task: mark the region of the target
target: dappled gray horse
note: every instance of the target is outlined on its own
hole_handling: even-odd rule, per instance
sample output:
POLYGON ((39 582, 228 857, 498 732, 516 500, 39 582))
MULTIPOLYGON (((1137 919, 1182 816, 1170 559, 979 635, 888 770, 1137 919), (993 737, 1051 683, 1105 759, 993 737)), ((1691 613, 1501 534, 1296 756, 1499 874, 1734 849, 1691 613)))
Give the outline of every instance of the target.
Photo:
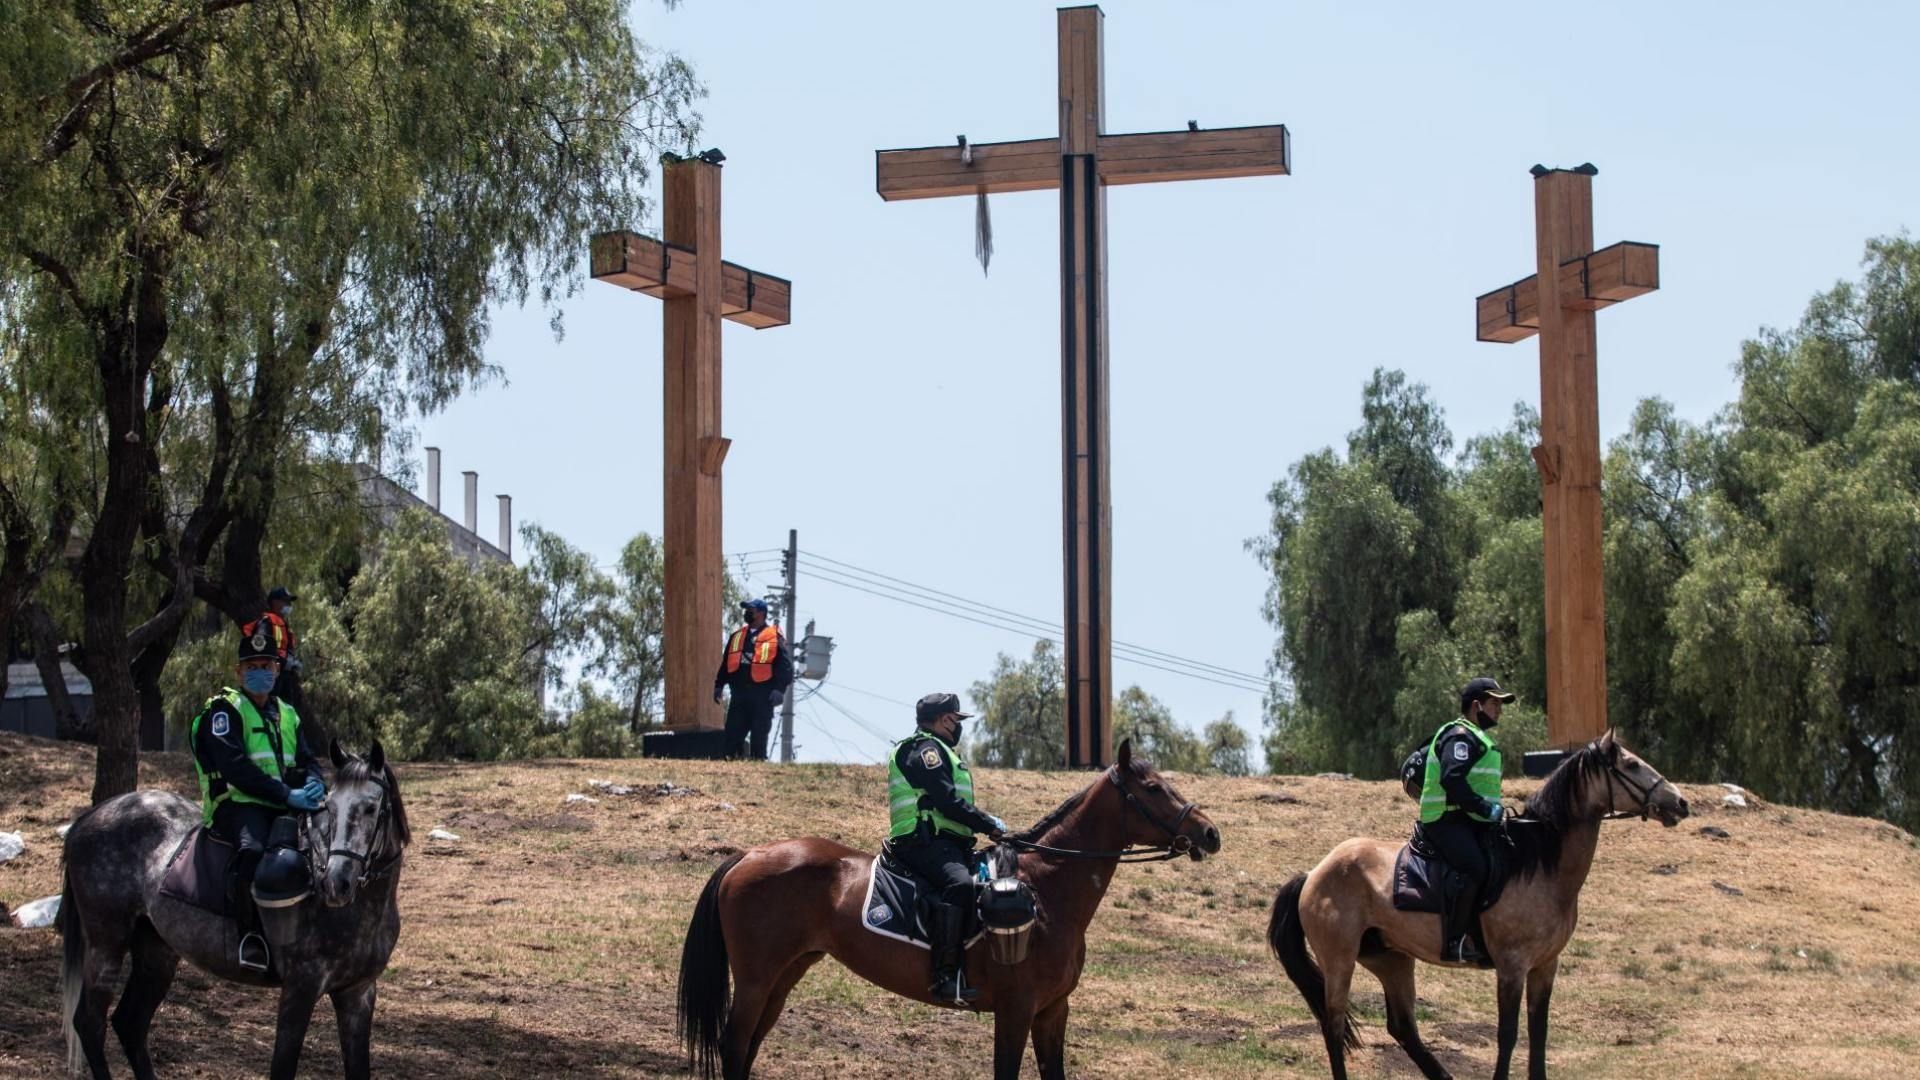
POLYGON ((337 742, 330 748, 336 776, 325 806, 306 820, 308 866, 321 902, 304 901, 299 939, 274 951, 275 976, 250 972, 237 965, 234 922, 159 892, 168 860, 202 817, 198 805, 173 793, 147 790, 114 797, 91 810, 74 824, 65 841, 65 884, 57 923, 64 940, 63 984, 70 1068, 76 1075, 88 1069, 95 1079, 109 1077, 105 1046, 108 1009, 129 955, 133 964, 112 1023, 137 1078, 155 1076, 146 1037, 182 956, 205 971, 232 981, 281 989, 271 1077, 292 1080, 314 1007, 323 993, 331 996, 337 1017, 346 1077, 369 1076, 370 1039, 377 980, 387 964, 399 932, 397 891, 403 851, 410 837, 400 792, 377 741, 365 759, 344 754, 337 742))

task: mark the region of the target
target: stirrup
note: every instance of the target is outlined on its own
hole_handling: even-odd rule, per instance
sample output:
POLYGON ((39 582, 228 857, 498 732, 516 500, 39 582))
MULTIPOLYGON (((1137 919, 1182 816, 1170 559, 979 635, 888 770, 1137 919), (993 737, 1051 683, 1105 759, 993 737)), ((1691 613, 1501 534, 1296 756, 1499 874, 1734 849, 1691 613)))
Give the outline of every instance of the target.
POLYGON ((271 956, 268 944, 262 934, 256 931, 248 931, 239 939, 237 962, 243 968, 250 971, 264 974, 270 970, 271 956))
POLYGON ((928 991, 936 1003, 964 1006, 977 998, 979 993, 976 988, 966 985, 962 974, 957 972, 950 978, 937 978, 928 991))
POLYGON ((1451 962, 1483 967, 1491 965, 1491 957, 1481 951, 1470 932, 1460 936, 1450 951, 1451 955, 1442 958, 1451 962))

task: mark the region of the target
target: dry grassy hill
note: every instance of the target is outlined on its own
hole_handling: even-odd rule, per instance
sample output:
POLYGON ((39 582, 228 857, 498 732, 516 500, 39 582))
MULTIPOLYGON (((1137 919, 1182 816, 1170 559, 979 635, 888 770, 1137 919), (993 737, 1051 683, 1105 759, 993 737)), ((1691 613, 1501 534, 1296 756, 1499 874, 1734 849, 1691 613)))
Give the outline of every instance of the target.
MULTIPOLYGON (((403 882, 404 932, 376 1016, 375 1068, 404 1077, 677 1075, 683 1067, 670 1030, 679 945, 694 897, 713 866, 734 849, 809 832, 872 846, 885 830, 884 778, 876 768, 639 761, 407 766, 401 774, 417 834, 403 882), (635 785, 642 793, 567 805, 595 777, 635 785), (436 825, 461 835, 458 844, 425 841, 436 825), (647 790, 669 781, 698 793, 661 796, 647 790)), ((1608 824, 1555 997, 1552 1066, 1561 1077, 1902 1077, 1920 1075, 1920 845, 1887 824, 1778 807, 1722 808, 1718 787, 1688 788, 1697 816, 1672 831, 1637 821, 1608 824)), ((1219 859, 1122 868, 1096 923, 1069 1033, 1070 1071, 1077 1076, 1326 1076, 1323 1054, 1305 1008, 1262 942, 1273 889, 1347 835, 1402 836, 1413 808, 1393 784, 1290 778, 1181 780, 1225 833, 1219 859)), ((935 1011, 881 994, 827 961, 803 981, 762 1056, 764 1077, 980 1077, 990 1069, 990 1019, 935 1011)), ((84 804, 92 765, 89 750, 0 734, 0 830, 25 833, 28 853, 0 867, 0 901, 12 906, 58 890, 58 827, 84 804)), ((156 1026, 155 1054, 166 1075, 260 1076, 270 1056, 272 1001, 184 970, 156 1026)), ((0 930, 0 1077, 55 1076, 64 1057, 56 1017, 57 938, 49 931, 0 930)), ((1423 1028, 1447 1065, 1463 1077, 1490 1073, 1495 1032, 1491 975, 1422 969, 1423 1028)), ((978 772, 983 801, 1010 821, 1032 820, 1088 781, 1086 775, 978 772)), ((1417 1076, 1382 1028, 1378 990, 1361 975, 1359 1005, 1368 1021, 1357 1076, 1417 1076)), ((309 1037, 305 1075, 339 1076, 331 1018, 322 1011, 309 1037)), ((191 774, 179 758, 148 761, 147 783, 187 790, 191 774)))

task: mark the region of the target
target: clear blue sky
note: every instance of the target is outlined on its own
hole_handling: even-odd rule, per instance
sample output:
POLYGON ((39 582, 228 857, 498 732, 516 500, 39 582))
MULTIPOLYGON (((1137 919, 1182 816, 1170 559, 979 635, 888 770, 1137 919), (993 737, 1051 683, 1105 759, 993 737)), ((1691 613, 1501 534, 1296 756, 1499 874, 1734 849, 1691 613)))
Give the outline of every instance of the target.
MULTIPOLYGON (((1663 289, 1600 315, 1601 426, 1610 439, 1642 396, 1661 394, 1698 420, 1729 401, 1738 343, 1762 327, 1791 325, 1810 294, 1856 272, 1863 241, 1920 220, 1920 99, 1911 85, 1920 5, 1310 5, 1105 3, 1108 132, 1285 122, 1293 133, 1296 176, 1127 187, 1109 193, 1115 637, 1254 674, 1262 671, 1275 636, 1258 612, 1267 577, 1242 546, 1266 526, 1265 491, 1301 455, 1345 439, 1370 370, 1391 365, 1429 386, 1460 439, 1502 425, 1516 400, 1537 401, 1536 347, 1474 342, 1473 297, 1533 271, 1530 165, 1595 163, 1596 239, 1659 242, 1663 289)), ((689 58, 709 87, 702 144, 723 148, 726 257, 795 280, 793 326, 725 331, 726 551, 777 548, 795 526, 804 550, 1054 620, 1060 609, 1057 195, 1033 192, 994 199, 995 257, 990 278, 973 262, 971 199, 884 204, 873 191, 875 149, 1055 135, 1054 5, 785 4, 692 0, 671 11, 643 3, 632 16, 645 41, 689 58)), ((459 470, 478 469, 483 494, 513 493, 517 510, 608 561, 630 535, 661 528, 660 304, 591 283, 565 303, 562 341, 540 311, 499 311, 488 353, 506 379, 419 423, 421 442, 445 448, 447 506, 457 513, 459 470)), ((965 690, 1003 650, 1024 656, 1033 639, 915 610, 802 576, 800 612, 840 643, 826 695, 890 738, 907 730, 907 702, 932 689, 965 690)), ((1195 728, 1229 710, 1257 734, 1260 696, 1121 663, 1121 682, 1138 681, 1195 728)), ((884 743, 816 698, 801 710, 802 760, 873 760, 884 743)))

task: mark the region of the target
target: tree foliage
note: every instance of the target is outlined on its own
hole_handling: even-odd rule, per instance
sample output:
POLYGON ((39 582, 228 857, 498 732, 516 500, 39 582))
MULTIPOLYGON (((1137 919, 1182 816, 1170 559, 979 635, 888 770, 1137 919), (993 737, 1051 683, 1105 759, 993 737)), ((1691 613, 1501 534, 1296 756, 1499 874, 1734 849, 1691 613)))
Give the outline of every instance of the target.
POLYGON ((480 352, 492 303, 554 298, 577 282, 583 238, 592 230, 641 221, 647 167, 658 149, 690 140, 698 86, 682 62, 649 54, 631 37, 622 0, 516 0, 423 5, 308 2, 142 0, 108 10, 88 5, 11 5, 0 14, 0 294, 11 416, 34 416, 85 483, 54 485, 42 522, 70 513, 87 540, 76 565, 83 653, 102 727, 96 798, 132 785, 134 716, 159 698, 160 675, 195 598, 240 621, 260 610, 263 554, 283 469, 309 456, 379 454, 407 408, 435 408, 488 373, 480 352))
MULTIPOLYGON (((1920 823, 1920 655, 1911 642, 1920 607, 1920 245, 1901 236, 1868 244, 1863 277, 1816 295, 1793 330, 1765 332, 1740 349, 1738 400, 1704 424, 1686 421, 1661 399, 1644 400, 1608 448, 1603 476, 1610 719, 1673 777, 1738 781, 1780 800, 1920 823)), ((1444 427, 1418 387, 1376 374, 1345 459, 1326 451, 1303 458, 1271 492, 1272 528, 1251 546, 1272 571, 1267 615, 1280 632, 1273 665, 1295 688, 1269 704, 1269 765, 1387 776, 1401 753, 1453 712, 1452 692, 1470 675, 1493 674, 1522 696, 1502 721, 1509 746, 1538 745, 1545 733, 1544 604, 1538 489, 1526 451, 1538 436, 1534 415, 1520 408, 1508 428, 1475 438, 1440 476, 1407 467, 1447 448, 1444 427), (1417 553, 1445 553, 1443 569, 1417 553)))

